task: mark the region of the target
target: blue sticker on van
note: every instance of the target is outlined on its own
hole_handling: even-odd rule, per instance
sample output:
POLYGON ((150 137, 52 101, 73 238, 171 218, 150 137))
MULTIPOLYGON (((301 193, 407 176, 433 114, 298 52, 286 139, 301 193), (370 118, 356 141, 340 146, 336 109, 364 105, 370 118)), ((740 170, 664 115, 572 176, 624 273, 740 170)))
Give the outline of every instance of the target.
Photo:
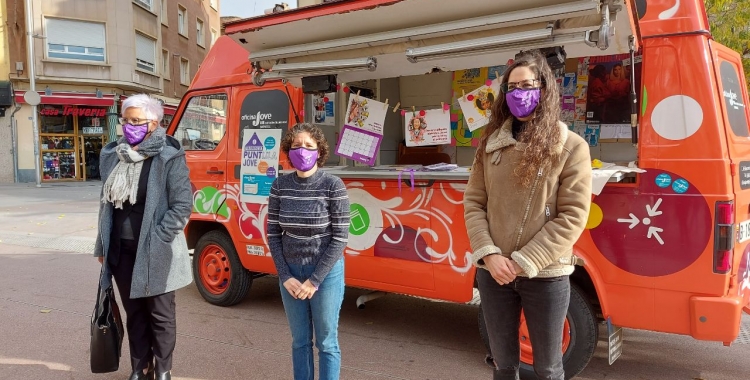
POLYGON ((666 173, 662 173, 657 176, 655 180, 657 186, 661 188, 666 188, 670 186, 672 182, 672 179, 670 175, 666 173))
POLYGON ((673 190, 677 193, 681 194, 686 193, 689 187, 689 183, 686 180, 682 179, 676 179, 672 185, 673 190))

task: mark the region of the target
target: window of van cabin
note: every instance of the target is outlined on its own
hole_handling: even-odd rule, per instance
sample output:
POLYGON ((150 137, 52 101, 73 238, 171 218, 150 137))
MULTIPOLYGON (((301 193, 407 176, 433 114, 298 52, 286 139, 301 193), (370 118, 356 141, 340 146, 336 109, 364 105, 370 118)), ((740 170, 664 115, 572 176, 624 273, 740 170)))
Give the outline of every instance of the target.
POLYGON ((197 33, 196 34, 197 44, 200 46, 205 47, 204 23, 201 19, 197 19, 196 25, 196 29, 197 33))
POLYGON ((195 96, 191 98, 181 117, 177 128, 173 136, 179 141, 185 150, 215 150, 216 147, 225 136, 227 127, 226 116, 228 101, 227 94, 216 94, 195 96))
POLYGON ((54 18, 46 18, 45 21, 47 41, 46 46, 46 53, 48 58, 102 62, 106 62, 106 44, 105 25, 101 23, 54 18))
POLYGON ((750 136, 750 131, 748 127, 748 123, 746 113, 746 108, 748 105, 744 104, 742 89, 743 84, 740 80, 736 66, 727 61, 722 61, 720 67, 720 71, 723 93, 723 98, 727 112, 728 120, 732 130, 735 135, 741 137, 746 137, 750 136))
POLYGON ((178 33, 184 37, 188 37, 187 26, 187 10, 179 4, 178 9, 178 33))
POLYGON ((156 40, 136 32, 136 63, 138 68, 147 72, 156 73, 156 40))

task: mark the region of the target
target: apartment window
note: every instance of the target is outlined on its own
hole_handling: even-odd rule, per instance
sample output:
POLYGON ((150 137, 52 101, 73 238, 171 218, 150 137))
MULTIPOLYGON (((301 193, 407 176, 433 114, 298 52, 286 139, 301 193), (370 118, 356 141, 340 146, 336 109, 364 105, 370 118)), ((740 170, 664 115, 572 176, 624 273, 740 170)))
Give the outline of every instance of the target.
POLYGON ((47 41, 46 48, 47 57, 52 58, 89 61, 102 62, 106 61, 105 49, 106 45, 105 25, 102 23, 68 20, 68 19, 46 18, 46 29, 47 41))
POLYGON ((187 59, 181 58, 180 65, 180 80, 181 84, 185 85, 189 85, 190 81, 189 61, 187 59))
POLYGON ((210 0, 210 5, 214 10, 218 10, 217 0, 210 0))
POLYGON ((218 37, 218 32, 214 29, 212 27, 211 32, 211 45, 212 47, 215 42, 218 37))
POLYGON ((180 6, 178 6, 178 33, 186 37, 188 36, 187 31, 187 11, 184 7, 180 6))
POLYGON ((135 3, 142 6, 150 11, 152 10, 152 0, 134 0, 135 3))
POLYGON ((142 34, 136 33, 136 62, 138 68, 152 73, 156 73, 156 41, 153 39, 142 34))
POLYGON ((198 19, 197 18, 196 28, 197 34, 196 32, 197 44, 201 46, 205 46, 205 45, 204 24, 202 20, 198 19))
POLYGON ((162 67, 161 74, 164 79, 170 79, 170 67, 169 52, 166 50, 162 50, 162 61, 161 59, 162 67))
POLYGON ((168 25, 168 12, 167 1, 169 0, 161 0, 160 17, 161 23, 165 25, 168 25))

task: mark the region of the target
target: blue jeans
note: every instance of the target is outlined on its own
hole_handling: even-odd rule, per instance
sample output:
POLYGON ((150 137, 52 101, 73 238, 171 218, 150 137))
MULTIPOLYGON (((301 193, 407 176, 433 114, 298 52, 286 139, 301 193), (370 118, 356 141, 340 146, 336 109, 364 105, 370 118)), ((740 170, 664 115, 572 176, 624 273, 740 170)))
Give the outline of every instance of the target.
POLYGON ((508 285, 499 285, 486 269, 477 269, 476 276, 479 291, 492 354, 496 367, 493 376, 493 380, 519 380, 520 351, 519 334, 521 308, 523 309, 533 349, 534 370, 539 380, 564 380, 564 373, 562 351, 562 340, 564 325, 570 300, 570 284, 568 276, 549 278, 532 278, 518 277, 508 285))
MULTIPOLYGON (((335 380, 339 379, 341 361, 341 354, 338 341, 338 322, 345 289, 344 276, 344 260, 340 259, 333 267, 311 299, 303 300, 294 299, 280 282, 280 287, 283 303, 292 335, 292 360, 295 380, 314 380, 314 358, 312 342, 314 333, 316 346, 319 352, 319 380, 335 380)), ((289 268, 292 275, 302 283, 310 277, 315 269, 315 265, 295 265, 289 264, 289 268)))

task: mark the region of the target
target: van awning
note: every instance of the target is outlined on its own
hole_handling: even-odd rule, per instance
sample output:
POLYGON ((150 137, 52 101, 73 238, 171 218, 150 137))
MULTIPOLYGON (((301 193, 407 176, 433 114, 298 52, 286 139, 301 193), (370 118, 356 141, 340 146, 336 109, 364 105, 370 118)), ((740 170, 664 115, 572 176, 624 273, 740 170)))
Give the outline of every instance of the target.
POLYGON ((629 12, 622 1, 607 1, 609 12, 602 12, 603 3, 598 0, 477 0, 462 2, 426 0, 361 0, 357 1, 339 1, 233 22, 226 25, 226 34, 249 52, 249 60, 267 71, 277 64, 297 69, 303 75, 324 74, 317 64, 334 61, 354 63, 373 58, 377 67, 361 70, 332 68, 342 82, 423 74, 440 70, 447 71, 504 64, 521 50, 544 47, 563 46, 569 58, 625 53, 629 51, 628 37, 632 34, 629 12), (611 36, 607 49, 603 50, 587 39, 596 41, 601 31, 602 17, 606 13, 611 19, 611 36))

